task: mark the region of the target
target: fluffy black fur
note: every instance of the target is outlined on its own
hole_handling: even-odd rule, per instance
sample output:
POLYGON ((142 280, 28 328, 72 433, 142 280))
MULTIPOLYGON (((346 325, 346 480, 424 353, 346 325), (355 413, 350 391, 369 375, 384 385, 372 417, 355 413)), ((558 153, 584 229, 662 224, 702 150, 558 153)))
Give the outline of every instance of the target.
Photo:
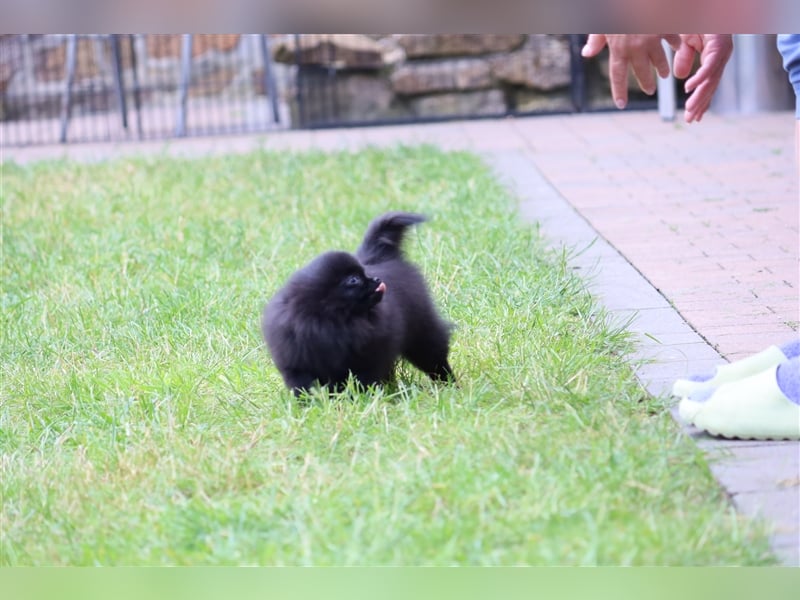
POLYGON ((264 309, 261 322, 263 335, 273 359, 287 386, 297 394, 317 384, 340 389, 350 373, 364 386, 384 382, 392 378, 396 361, 401 356, 436 380, 454 380, 453 373, 447 359, 451 325, 440 318, 431 300, 424 278, 415 266, 403 259, 401 245, 406 228, 426 220, 424 216, 412 213, 392 212, 380 216, 371 223, 355 255, 336 251, 324 253, 295 273, 264 309))

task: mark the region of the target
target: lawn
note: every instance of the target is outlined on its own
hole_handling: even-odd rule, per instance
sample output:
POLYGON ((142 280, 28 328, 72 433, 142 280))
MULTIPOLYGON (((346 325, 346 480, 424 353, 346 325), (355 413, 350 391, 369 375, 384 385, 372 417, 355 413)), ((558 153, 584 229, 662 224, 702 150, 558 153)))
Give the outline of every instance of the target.
POLYGON ((23 167, 5 164, 2 176, 2 325, 0 439, 2 507, 0 565, 383 565, 772 564, 763 527, 737 516, 711 477, 700 451, 679 433, 661 400, 645 395, 626 360, 632 342, 624 330, 606 325, 603 312, 568 266, 567 253, 548 251, 533 229, 515 217, 515 201, 475 156, 423 147, 343 153, 267 153, 188 161, 156 157, 91 164, 52 162, 23 167), (423 212, 431 218, 408 237, 407 252, 425 273, 439 308, 457 326, 450 356, 459 385, 434 385, 409 366, 400 365, 397 385, 364 393, 319 394, 299 403, 284 389, 259 336, 259 311, 290 273, 324 249, 355 249, 370 219, 389 208, 423 212))

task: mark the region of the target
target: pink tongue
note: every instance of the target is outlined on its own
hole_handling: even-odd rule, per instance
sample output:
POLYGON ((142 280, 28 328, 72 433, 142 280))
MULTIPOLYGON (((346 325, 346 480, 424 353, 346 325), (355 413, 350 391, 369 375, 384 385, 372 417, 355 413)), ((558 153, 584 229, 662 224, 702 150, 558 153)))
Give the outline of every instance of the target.
POLYGON ((381 282, 376 289, 376 292, 379 292, 384 293, 386 290, 386 286, 384 282, 381 282))

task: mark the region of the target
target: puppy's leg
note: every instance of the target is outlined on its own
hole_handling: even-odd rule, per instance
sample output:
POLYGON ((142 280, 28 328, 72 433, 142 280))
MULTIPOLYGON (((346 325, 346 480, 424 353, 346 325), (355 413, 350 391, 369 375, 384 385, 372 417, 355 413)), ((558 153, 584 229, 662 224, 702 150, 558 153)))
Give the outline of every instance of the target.
POLYGON ((286 385, 293 393, 296 397, 300 396, 303 391, 310 391, 311 387, 318 381, 316 379, 312 374, 308 372, 297 370, 288 370, 282 373, 283 378, 286 385))
POLYGON ((437 358, 427 357, 422 360, 414 360, 410 357, 407 357, 409 361, 435 381, 440 381, 454 383, 455 377, 451 368, 445 356, 437 358))
POLYGON ((433 331, 431 335, 420 336, 406 351, 403 356, 412 364, 436 381, 455 382, 455 377, 447 359, 448 353, 448 336, 446 332, 433 331))
POLYGON ((430 369, 423 369, 434 381, 442 381, 450 383, 455 383, 455 377, 449 364, 446 358, 442 362, 438 362, 430 369))

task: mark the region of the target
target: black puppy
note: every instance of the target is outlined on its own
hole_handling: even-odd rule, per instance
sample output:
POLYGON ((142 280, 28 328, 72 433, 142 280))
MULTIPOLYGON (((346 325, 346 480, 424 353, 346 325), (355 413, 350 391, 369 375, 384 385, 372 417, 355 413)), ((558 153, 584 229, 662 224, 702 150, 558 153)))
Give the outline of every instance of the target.
POLYGON ((404 260, 401 249, 402 240, 407 227, 427 220, 423 215, 390 211, 371 223, 355 255, 338 251, 324 253, 295 273, 264 309, 262 316, 262 332, 273 359, 287 386, 297 395, 315 384, 341 389, 350 373, 364 386, 387 381, 392 377, 396 361, 401 356, 436 380, 454 380, 447 358, 451 325, 440 318, 431 300, 423 277, 416 267, 404 260))

